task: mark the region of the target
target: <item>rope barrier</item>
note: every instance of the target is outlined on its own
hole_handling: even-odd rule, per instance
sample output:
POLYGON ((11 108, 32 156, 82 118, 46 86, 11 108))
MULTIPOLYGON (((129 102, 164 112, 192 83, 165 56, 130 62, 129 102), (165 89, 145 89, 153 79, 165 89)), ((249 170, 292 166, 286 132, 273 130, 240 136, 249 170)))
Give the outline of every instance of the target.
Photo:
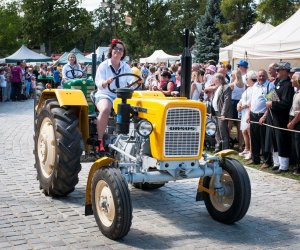
MULTIPOLYGON (((288 128, 282 128, 271 125, 265 123, 261 124, 259 122, 251 121, 250 122, 250 123, 262 125, 270 127, 276 129, 287 131, 289 132, 300 133, 300 131, 296 130, 286 129, 288 128)), ((226 118, 225 116, 224 120, 233 121, 235 121, 240 122, 241 120, 240 119, 226 118)), ((221 117, 213 116, 210 117, 214 117, 218 119, 221 119, 221 117)))

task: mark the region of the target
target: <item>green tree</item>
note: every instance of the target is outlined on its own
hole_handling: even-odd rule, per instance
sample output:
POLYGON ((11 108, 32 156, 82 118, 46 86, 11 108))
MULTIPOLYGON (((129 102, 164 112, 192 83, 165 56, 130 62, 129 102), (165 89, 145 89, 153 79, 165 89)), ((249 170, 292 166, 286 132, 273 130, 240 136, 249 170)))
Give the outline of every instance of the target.
POLYGON ((218 26, 220 22, 221 18, 220 9, 220 4, 221 0, 209 0, 206 7, 205 14, 199 18, 196 28, 196 38, 194 48, 194 52, 196 59, 196 61, 200 62, 204 62, 211 59, 217 61, 218 61, 218 57, 220 44, 220 32, 218 26))
POLYGON ((93 29, 92 22, 92 17, 90 13, 84 9, 78 8, 79 0, 50 0, 46 1, 40 0, 24 0, 22 6, 22 10, 24 14, 24 25, 25 37, 28 41, 29 45, 34 46, 38 46, 44 43, 46 48, 46 52, 49 56, 52 51, 59 51, 70 50, 74 45, 79 47, 79 49, 83 49, 85 41, 93 29))
POLYGON ((254 0, 222 0, 220 7, 221 11, 224 21, 219 24, 219 28, 221 33, 222 42, 227 45, 238 39, 244 35, 252 26, 254 22, 256 17, 256 13, 255 11, 256 5, 254 0))
POLYGON ((0 5, 0 28, 1 26, 0 33, 0 58, 5 57, 14 52, 19 48, 23 41, 22 24, 22 17, 19 16, 20 11, 20 7, 18 2, 13 2, 6 5, 0 5))
POLYGON ((259 21, 271 23, 272 25, 276 26, 284 21, 288 18, 293 14, 294 14, 297 9, 299 9, 300 5, 300 0, 261 0, 257 7, 257 11, 258 15, 257 20, 259 21))

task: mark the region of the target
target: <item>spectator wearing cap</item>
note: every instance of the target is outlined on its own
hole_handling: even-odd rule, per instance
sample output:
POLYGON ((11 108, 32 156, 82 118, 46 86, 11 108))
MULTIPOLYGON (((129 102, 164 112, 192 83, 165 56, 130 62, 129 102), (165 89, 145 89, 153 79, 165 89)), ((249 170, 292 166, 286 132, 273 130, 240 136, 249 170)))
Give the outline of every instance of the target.
POLYGON ((237 111, 241 113, 241 120, 240 129, 242 133, 245 145, 245 147, 243 151, 239 153, 240 156, 244 156, 246 160, 250 160, 252 155, 251 154, 251 150, 250 129, 250 125, 247 121, 247 118, 251 101, 252 95, 253 86, 256 82, 257 81, 257 77, 256 72, 252 71, 248 71, 246 76, 247 82, 247 87, 245 91, 244 91, 238 104, 237 105, 237 111))
POLYGON ((269 80, 270 82, 274 83, 276 79, 277 75, 276 68, 277 70, 278 65, 277 63, 273 63, 268 66, 269 80))
POLYGON ((245 85, 246 83, 246 75, 248 67, 248 62, 245 60, 239 60, 241 61, 237 64, 238 68, 240 71, 242 75, 242 78, 245 85))
POLYGON ((171 73, 167 71, 163 71, 161 74, 161 81, 159 90, 166 96, 171 96, 171 92, 173 91, 175 87, 175 83, 171 80, 171 73))
POLYGON ((266 99, 267 94, 271 92, 275 88, 274 84, 268 81, 268 76, 266 70, 262 69, 259 70, 257 75, 258 81, 253 85, 249 111, 248 115, 247 120, 248 121, 258 122, 260 124, 254 123, 250 123, 250 132, 251 146, 252 160, 252 164, 259 165, 261 161, 260 157, 261 151, 263 156, 263 163, 261 169, 271 167, 272 163, 271 151, 266 151, 265 148, 266 126, 261 125, 266 121, 267 114, 266 99))
POLYGON ((300 67, 293 67, 292 69, 291 67, 290 74, 289 75, 292 80, 292 78, 293 74, 297 72, 300 72, 300 67))
MULTIPOLYGON (((294 94, 292 106, 289 114, 290 116, 290 120, 287 126, 288 129, 292 129, 295 130, 300 131, 300 72, 295 72, 292 77, 291 81, 294 88, 296 88, 296 93, 294 94)), ((294 172, 292 173, 295 175, 300 175, 300 133, 292 133, 292 137, 294 148, 295 146, 296 162, 296 168, 294 172)))
MULTIPOLYGON (((286 62, 280 62, 276 68, 277 74, 277 78, 275 82, 275 91, 272 96, 271 100, 266 102, 266 107, 269 109, 267 121, 271 125, 282 128, 286 128, 289 121, 289 112, 292 105, 294 91, 289 77, 289 73, 291 68, 290 63, 286 62)), ((290 132, 278 129, 271 129, 272 134, 268 133, 272 135, 272 140, 267 141, 270 143, 271 141, 274 151, 273 156, 274 166, 272 169, 278 173, 287 172, 289 165, 289 158, 291 141, 290 139, 291 137, 290 132)))

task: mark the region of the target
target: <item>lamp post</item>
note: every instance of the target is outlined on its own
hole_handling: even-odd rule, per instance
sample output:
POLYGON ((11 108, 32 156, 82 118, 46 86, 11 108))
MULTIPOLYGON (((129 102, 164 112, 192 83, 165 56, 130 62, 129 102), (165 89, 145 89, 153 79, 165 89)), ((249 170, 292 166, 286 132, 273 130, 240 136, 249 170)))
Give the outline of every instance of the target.
POLYGON ((121 5, 117 3, 117 1, 110 0, 104 1, 106 0, 102 0, 101 4, 100 2, 100 7, 102 8, 109 9, 109 18, 110 34, 110 41, 111 41, 113 34, 113 11, 115 10, 119 10, 121 6, 121 5))

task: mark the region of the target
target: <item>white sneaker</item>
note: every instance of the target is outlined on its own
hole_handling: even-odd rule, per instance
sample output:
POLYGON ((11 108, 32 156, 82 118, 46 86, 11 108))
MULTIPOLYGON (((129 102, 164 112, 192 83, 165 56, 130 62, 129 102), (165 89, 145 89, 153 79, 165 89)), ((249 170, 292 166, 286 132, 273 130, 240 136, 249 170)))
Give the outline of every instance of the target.
POLYGON ((239 156, 244 156, 250 152, 246 150, 245 150, 241 152, 240 151, 239 156))
POLYGON ((248 152, 248 153, 244 155, 244 159, 246 160, 250 160, 252 157, 251 152, 248 152))

